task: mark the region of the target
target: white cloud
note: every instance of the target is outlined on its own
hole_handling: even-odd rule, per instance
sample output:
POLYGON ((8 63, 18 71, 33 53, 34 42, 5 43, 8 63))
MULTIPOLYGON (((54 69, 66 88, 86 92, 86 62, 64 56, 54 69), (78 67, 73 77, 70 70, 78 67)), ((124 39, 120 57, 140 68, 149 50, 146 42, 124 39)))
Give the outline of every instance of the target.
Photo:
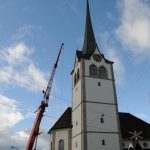
POLYGON ((80 37, 78 37, 77 42, 77 44, 78 48, 82 47, 84 42, 84 37, 82 36, 80 37))
POLYGON ((115 61, 114 66, 114 70, 116 81, 117 84, 120 85, 124 84, 124 73, 125 71, 124 66, 122 62, 118 56, 115 50, 116 49, 110 48, 109 49, 107 53, 108 59, 109 57, 111 61, 112 59, 114 63, 115 61))
POLYGON ((142 119, 146 119, 147 117, 148 116, 144 113, 139 113, 135 116, 137 116, 142 119))
MULTIPOLYGON (((19 131, 15 132, 14 133, 12 128, 18 123, 24 119, 25 119, 25 116, 18 110, 20 110, 18 107, 17 101, 13 99, 11 99, 2 95, 0 95, 0 116, 1 120, 0 127, 0 149, 3 150, 7 150, 12 149, 9 147, 13 146, 16 147, 21 150, 21 149, 24 150, 30 133, 30 130, 28 129, 23 129, 19 131)), ((44 133, 40 135, 38 139, 38 143, 37 148, 43 150, 48 150, 49 148, 49 136, 45 130, 43 129, 39 129, 41 130, 39 131, 44 133)))
POLYGON ((33 51, 33 49, 29 47, 24 43, 17 43, 19 44, 2 49, 1 50, 1 55, 0 59, 2 64, 2 67, 0 67, 0 82, 14 85, 15 84, 28 89, 29 90, 36 91, 41 90, 45 87, 47 82, 45 78, 45 73, 35 66, 33 61, 32 61, 30 57, 33 51))
POLYGON ((141 119, 149 123, 150 123, 150 118, 148 114, 144 112, 141 112, 137 113, 134 115, 141 119))
POLYGON ((18 111, 17 102, 14 100, 6 97, 2 95, 0 95, 0 116, 1 120, 0 127, 0 131, 5 129, 7 127, 11 127, 20 121, 24 118, 22 114, 18 111))
POLYGON ((45 74, 32 63, 31 63, 21 72, 13 72, 14 74, 13 78, 17 83, 18 84, 23 87, 27 88, 33 91, 38 91, 38 90, 42 91, 42 89, 44 89, 47 83, 46 79, 45 78, 45 74))
POLYGON ((113 21, 115 21, 116 20, 112 13, 108 11, 107 13, 106 11, 106 14, 107 18, 113 21))
POLYGON ((40 72, 42 71, 33 64, 31 64, 28 66, 28 70, 27 71, 29 76, 33 79, 34 79, 35 84, 36 83, 38 84, 36 84, 34 89, 38 88, 36 89, 38 89, 42 87, 43 90, 45 86, 46 88, 47 81, 45 79, 45 74, 42 72, 40 72))
POLYGON ((27 25, 22 25, 24 26, 21 26, 17 29, 16 33, 12 35, 12 39, 18 41, 18 40, 22 40, 26 38, 27 37, 32 37, 36 35, 36 37, 39 32, 36 32, 42 29, 42 26, 27 25))
POLYGON ((0 141, 0 149, 3 150, 9 150, 11 145, 8 144, 8 140, 10 144, 11 143, 10 134, 11 136, 12 132, 9 127, 5 128, 4 130, 0 130, 0 138, 1 136, 0 141))
POLYGON ((135 54, 142 54, 150 57, 150 52, 149 50, 150 46, 149 42, 150 36, 150 6, 149 6, 147 1, 141 0, 121 0, 120 3, 121 10, 122 12, 121 19, 121 23, 118 28, 117 27, 116 33, 123 45, 124 44, 126 47, 126 49, 131 51, 135 54))
POLYGON ((10 65, 18 64, 19 62, 19 64, 25 62, 29 61, 28 60, 28 56, 32 53, 33 50, 23 43, 19 43, 13 46, 9 47, 8 47, 4 49, 1 50, 1 59, 6 62, 10 65))
MULTIPOLYGON (((30 130, 28 129, 24 129, 17 132, 16 133, 12 132, 11 128, 5 128, 5 130, 1 131, 0 132, 0 149, 3 150, 7 150, 11 149, 11 146, 18 148, 20 150, 24 150, 27 143, 28 137, 29 139, 30 130)), ((49 150, 49 138, 50 138, 49 136, 45 130, 42 129, 39 131, 44 132, 38 136, 38 138, 37 149, 44 150, 49 150)))
POLYGON ((62 8, 69 9, 73 12, 78 16, 81 16, 80 10, 77 8, 78 0, 71 0, 73 1, 67 0, 60 0, 60 2, 58 4, 59 9, 63 10, 62 9, 62 8))
MULTIPOLYGON (((27 143, 30 133, 30 130, 28 129, 24 129, 26 130, 22 130, 17 132, 11 136, 11 140, 15 143, 12 144, 20 149, 25 149, 25 147, 27 143)), ((37 149, 44 150, 48 150, 49 148, 49 138, 50 138, 46 131, 44 129, 40 129, 41 134, 38 136, 38 138, 37 149)))
POLYGON ((104 45, 104 49, 106 49, 107 50, 106 55, 109 60, 114 62, 113 68, 114 68, 115 79, 117 84, 119 85, 123 85, 125 81, 124 77, 125 69, 124 65, 119 55, 116 47, 115 46, 113 41, 112 40, 111 36, 112 36, 110 32, 108 33, 109 32, 104 32, 102 36, 104 41, 103 40, 104 45))
POLYGON ((0 81, 2 81, 6 83, 9 83, 9 81, 13 76, 12 77, 13 73, 13 69, 11 67, 7 66, 7 67, 0 68, 0 81))

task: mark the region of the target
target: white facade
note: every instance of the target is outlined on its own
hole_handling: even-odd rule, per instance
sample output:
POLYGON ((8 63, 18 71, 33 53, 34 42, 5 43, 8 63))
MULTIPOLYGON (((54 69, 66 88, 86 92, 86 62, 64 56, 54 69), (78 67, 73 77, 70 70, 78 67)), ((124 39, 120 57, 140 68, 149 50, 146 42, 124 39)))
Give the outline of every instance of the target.
POLYGON ((50 135, 50 150, 59 150, 59 143, 62 139, 64 143, 64 150, 71 150, 71 130, 70 128, 66 128, 64 129, 60 129, 52 131, 50 135))
MULTIPOLYGON (((82 139, 83 133, 82 135, 83 130, 82 115, 82 89, 83 91, 82 86, 82 78, 81 80, 82 75, 81 73, 82 67, 82 63, 77 61, 79 60, 76 58, 75 68, 74 69, 74 73, 76 73, 76 77, 77 75, 78 70, 79 72, 79 78, 76 80, 78 80, 76 84, 75 85, 74 78, 73 76, 72 80, 72 126, 73 124, 72 133, 72 149, 76 149, 81 150, 82 148, 81 149, 82 143, 81 145, 82 141, 82 139)), ((74 76, 75 74, 72 75, 74 76)))
MULTIPOLYGON (((142 140, 144 141, 139 141, 139 143, 142 149, 145 150, 150 150, 150 140, 142 140)), ((128 149, 129 145, 129 144, 132 142, 127 139, 123 139, 123 149, 128 149)))
MULTIPOLYGON (((72 131, 72 150, 78 149, 79 150, 94 150, 98 149, 105 150, 121 150, 121 136, 119 124, 118 113, 116 94, 112 65, 112 63, 107 63, 103 57, 100 62, 96 62, 93 58, 93 56, 89 59, 80 59, 76 58, 76 61, 74 71, 72 75, 73 88, 72 121, 73 126, 72 131), (90 76, 89 72, 90 65, 94 65, 98 68, 102 66, 106 68, 107 72, 107 80, 99 77, 94 77, 90 76), (79 69, 80 75, 75 84, 75 78, 79 69), (101 124, 101 118, 103 114, 103 121, 101 124)), ((97 48, 94 53, 101 55, 97 48)))

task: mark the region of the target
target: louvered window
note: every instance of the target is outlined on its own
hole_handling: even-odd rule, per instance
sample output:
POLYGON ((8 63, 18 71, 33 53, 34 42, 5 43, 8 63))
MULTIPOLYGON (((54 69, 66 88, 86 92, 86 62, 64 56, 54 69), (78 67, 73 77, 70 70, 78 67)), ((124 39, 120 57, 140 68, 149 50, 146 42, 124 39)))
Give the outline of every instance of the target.
POLYGON ((106 68, 104 66, 100 66, 102 67, 99 67, 99 77, 103 79, 107 79, 108 77, 106 68))
POLYGON ((97 67, 93 64, 92 64, 89 69, 90 73, 89 71, 90 76, 95 77, 97 77, 97 67))

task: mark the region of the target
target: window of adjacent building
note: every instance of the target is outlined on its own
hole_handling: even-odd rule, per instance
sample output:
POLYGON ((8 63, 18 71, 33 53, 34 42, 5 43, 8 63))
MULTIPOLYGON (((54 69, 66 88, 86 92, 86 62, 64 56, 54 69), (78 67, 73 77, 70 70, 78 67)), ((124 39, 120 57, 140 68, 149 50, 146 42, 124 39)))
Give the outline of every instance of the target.
POLYGON ((76 121, 76 127, 78 125, 78 121, 76 121))
POLYGON ((126 144, 122 143, 122 146, 125 147, 125 145, 126 144))
POLYGON ((76 148, 78 146, 76 141, 76 148))
POLYGON ((99 77, 103 79, 107 79, 108 77, 106 68, 104 66, 100 66, 102 67, 99 67, 99 77))
POLYGON ((76 77, 77 78, 75 73, 74 78, 74 85, 75 85, 77 81, 76 77))
POLYGON ((102 83, 98 82, 98 86, 101 86, 101 84, 102 83))
POLYGON ((148 147, 148 143, 144 142, 143 145, 144 147, 148 147))
POLYGON ((76 88, 76 92, 78 90, 77 86, 76 88))
POLYGON ((64 140, 62 139, 58 141, 60 142, 59 143, 58 150, 64 150, 64 140))
POLYGON ((89 71, 90 76, 95 77, 97 77, 97 68, 93 63, 91 66, 90 64, 89 71))
POLYGON ((104 123, 104 114, 102 114, 100 120, 101 123, 104 123))
POLYGON ((52 141, 51 143, 51 150, 52 150, 52 141))
POLYGON ((102 145, 106 145, 105 141, 106 140, 102 139, 102 145))
POLYGON ((77 73, 77 81, 78 81, 80 77, 80 73, 78 68, 77 73))

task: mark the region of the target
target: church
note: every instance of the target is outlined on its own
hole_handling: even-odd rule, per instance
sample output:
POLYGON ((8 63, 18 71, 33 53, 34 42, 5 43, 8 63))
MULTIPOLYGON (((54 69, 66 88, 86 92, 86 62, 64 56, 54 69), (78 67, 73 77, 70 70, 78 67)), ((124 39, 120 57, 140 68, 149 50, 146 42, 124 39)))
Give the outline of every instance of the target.
POLYGON ((113 62, 107 59, 101 52, 96 41, 93 30, 90 13, 89 1, 87 0, 86 16, 86 20, 84 40, 83 46, 82 50, 76 50, 75 62, 73 68, 71 72, 72 78, 72 107, 67 108, 66 110, 49 131, 50 137, 50 150, 126 150, 130 149, 139 150, 150 150, 150 124, 149 124, 138 118, 129 113, 122 113, 118 112, 118 107, 113 66, 113 62))

